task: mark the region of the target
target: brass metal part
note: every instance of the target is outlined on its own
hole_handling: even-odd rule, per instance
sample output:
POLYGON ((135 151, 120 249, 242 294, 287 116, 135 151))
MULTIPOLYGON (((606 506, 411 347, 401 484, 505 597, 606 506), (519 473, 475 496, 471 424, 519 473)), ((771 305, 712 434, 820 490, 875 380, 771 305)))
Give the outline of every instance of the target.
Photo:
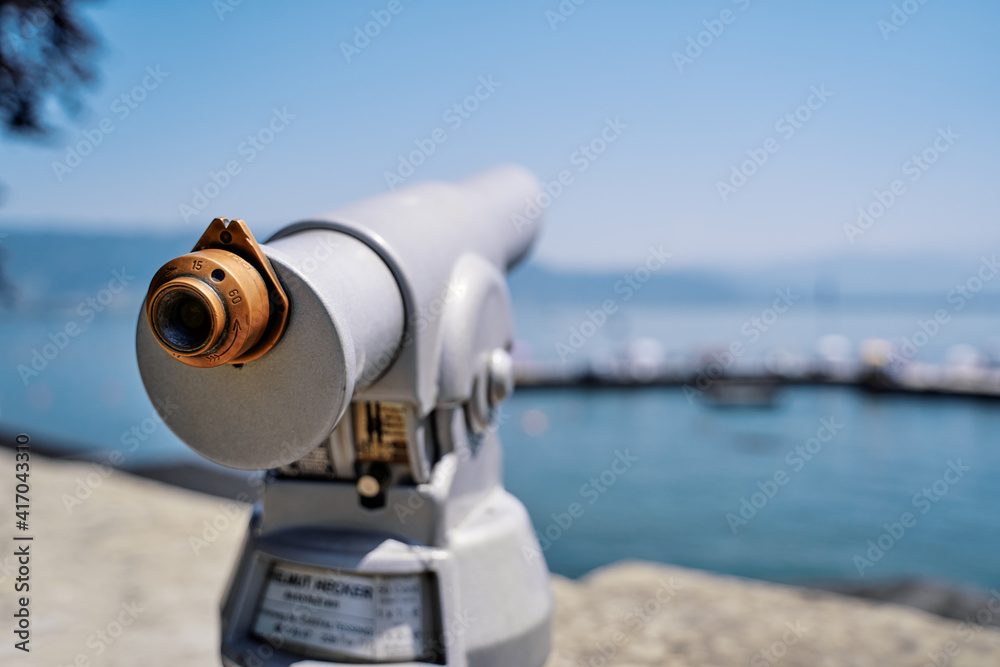
POLYGON ((400 403, 359 401, 353 404, 353 417, 356 457, 359 462, 409 463, 409 438, 406 406, 400 403))
POLYGON ((164 265, 153 278, 146 298, 148 322, 161 346, 179 361, 191 366, 205 368, 227 364, 242 364, 258 358, 271 349, 279 340, 287 322, 289 306, 288 299, 267 258, 243 221, 215 218, 191 252, 164 265))

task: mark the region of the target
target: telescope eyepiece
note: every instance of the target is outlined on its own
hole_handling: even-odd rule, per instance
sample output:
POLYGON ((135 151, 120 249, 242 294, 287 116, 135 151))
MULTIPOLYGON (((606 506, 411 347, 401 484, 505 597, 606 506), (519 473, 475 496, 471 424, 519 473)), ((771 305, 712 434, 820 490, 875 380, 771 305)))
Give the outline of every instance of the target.
POLYGON ((157 339, 167 347, 179 354, 193 354, 211 347, 221 336, 226 324, 226 312, 220 298, 212 289, 189 277, 183 277, 166 282, 154 295, 150 309, 150 322, 157 339))
POLYGON ((206 368, 229 364, 245 363, 264 354, 278 341, 287 321, 288 301, 268 261, 241 220, 226 225, 224 219, 215 219, 192 252, 170 261, 157 272, 150 286, 146 303, 148 323, 161 347, 179 361, 191 366, 206 368))

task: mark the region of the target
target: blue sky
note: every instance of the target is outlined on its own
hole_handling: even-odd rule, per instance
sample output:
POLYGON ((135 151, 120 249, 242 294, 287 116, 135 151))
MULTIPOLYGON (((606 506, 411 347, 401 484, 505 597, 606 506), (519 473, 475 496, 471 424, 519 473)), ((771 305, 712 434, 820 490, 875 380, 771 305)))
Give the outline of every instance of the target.
POLYGON ((500 162, 522 163, 547 181, 569 168, 574 180, 552 204, 536 258, 549 265, 578 268, 629 268, 641 262, 651 244, 666 246, 678 266, 734 266, 843 255, 976 255, 999 245, 1000 46, 995 37, 1000 5, 982 0, 796 2, 789 0, 723 0, 660 3, 589 0, 582 4, 549 2, 460 3, 413 0, 326 3, 201 0, 168 4, 105 2, 87 11, 103 39, 100 82, 86 94, 87 109, 79 118, 59 120, 62 131, 45 145, 4 139, 0 143, 0 229, 58 226, 123 230, 189 230, 194 239, 214 214, 243 218, 261 232, 388 188, 386 176, 439 127, 446 137, 407 180, 457 179, 500 162), (850 243, 843 225, 857 222, 859 207, 872 208, 897 179, 902 187, 882 215, 850 243), (232 161, 236 174, 187 222, 182 210, 232 161), (586 157, 579 149, 598 139, 610 120, 619 129, 602 154, 586 157), (392 20, 348 56, 343 51, 374 17, 392 20), (70 170, 67 149, 90 139, 101 141, 70 170), (464 118, 448 110, 478 90, 482 98, 464 118), (272 124, 271 140, 259 150, 246 141, 272 124), (731 171, 757 155, 744 184, 731 171), (915 169, 910 158, 927 150, 936 162, 915 169), (797 109, 803 121, 778 123, 797 109))

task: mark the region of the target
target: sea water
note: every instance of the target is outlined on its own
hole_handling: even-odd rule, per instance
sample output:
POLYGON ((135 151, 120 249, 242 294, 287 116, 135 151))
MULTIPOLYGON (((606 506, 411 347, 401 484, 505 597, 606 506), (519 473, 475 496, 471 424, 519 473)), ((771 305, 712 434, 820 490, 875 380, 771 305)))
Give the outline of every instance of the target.
MULTIPOLYGON (((847 388, 784 388, 771 409, 712 408, 675 389, 518 391, 497 417, 505 451, 505 485, 526 504, 551 570, 573 577, 622 558, 641 558, 778 581, 848 580, 860 582, 914 575, 990 588, 1000 583, 1000 403, 976 400, 874 395, 847 388)), ((83 251, 76 242, 64 254, 99 266, 87 279, 52 276, 55 286, 43 287, 49 270, 30 276, 25 306, 0 315, 0 419, 7 428, 30 432, 37 441, 57 440, 98 459, 118 450, 126 467, 180 461, 201 462, 163 425, 143 390, 135 360, 135 326, 145 287, 157 264, 183 250, 181 241, 158 246, 132 270, 125 253, 83 251), (86 305, 122 267, 136 276, 134 282, 98 310, 86 305)), ((910 336, 942 301, 932 295, 925 303, 904 307, 794 307, 752 342, 743 327, 769 303, 753 301, 697 305, 625 304, 565 362, 613 355, 636 336, 655 339, 668 354, 744 342, 748 357, 763 357, 779 347, 808 354, 817 336, 834 331, 852 338, 910 336)), ((533 297, 531 285, 514 286, 519 355, 562 364, 556 349, 605 297, 583 293, 549 303, 533 297)), ((921 351, 921 358, 938 362, 956 342, 983 346, 1000 331, 1000 319, 988 308, 970 308, 955 316, 921 351)), ((13 264, 18 276, 37 264, 26 249, 13 264)))

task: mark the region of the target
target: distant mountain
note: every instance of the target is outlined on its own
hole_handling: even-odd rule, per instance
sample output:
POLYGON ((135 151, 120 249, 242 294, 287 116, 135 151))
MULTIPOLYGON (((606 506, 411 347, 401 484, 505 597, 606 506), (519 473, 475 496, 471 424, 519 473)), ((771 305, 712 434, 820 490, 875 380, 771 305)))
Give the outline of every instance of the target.
POLYGON ((752 295, 737 282, 728 276, 706 271, 651 272, 646 282, 639 282, 646 274, 636 275, 631 271, 598 273, 555 271, 530 262, 524 266, 515 269, 510 278, 511 295, 515 300, 545 302, 589 303, 606 298, 613 299, 630 289, 641 295, 644 303, 658 303, 741 302, 752 295))
MULTIPOLYGON (((757 302, 774 297, 776 290, 789 290, 804 301, 827 307, 844 304, 884 307, 901 306, 939 307, 960 284, 975 292, 970 308, 1000 308, 1000 273, 991 277, 993 255, 988 255, 985 262, 979 256, 970 259, 919 257, 844 257, 812 261, 790 262, 751 268, 709 268, 662 270, 653 273, 640 292, 643 303, 684 304, 757 302)), ((518 300, 548 302, 592 302, 604 298, 615 298, 615 285, 619 286, 631 271, 590 273, 579 271, 559 271, 530 263, 515 270, 510 281, 513 297, 518 300)))
MULTIPOLYGON (((513 298, 521 302, 587 304, 618 298, 632 285, 642 284, 639 293, 645 304, 708 304, 758 302, 772 297, 777 289, 789 289, 805 301, 827 306, 847 303, 880 307, 904 306, 937 307, 957 285, 969 282, 974 288, 982 267, 982 288, 971 304, 976 308, 1000 308, 1000 275, 990 276, 990 264, 975 256, 966 259, 951 257, 838 257, 817 261, 789 262, 752 268, 664 268, 650 273, 647 282, 645 271, 593 272, 556 270, 531 262, 514 270, 510 282, 513 298)), ((15 285, 17 309, 26 311, 69 307, 106 286, 114 271, 124 270, 136 280, 127 301, 140 300, 155 270, 169 259, 188 251, 196 238, 190 233, 167 235, 127 236, 106 233, 94 234, 54 231, 13 231, 0 239, 0 257, 6 277, 15 285)))
POLYGON ((190 234, 169 236, 132 236, 62 232, 10 232, 0 242, 0 259, 5 275, 14 286, 16 309, 21 310, 47 310, 70 306, 106 287, 115 270, 131 277, 127 291, 141 300, 154 273, 165 261, 189 250, 194 243, 190 234))

